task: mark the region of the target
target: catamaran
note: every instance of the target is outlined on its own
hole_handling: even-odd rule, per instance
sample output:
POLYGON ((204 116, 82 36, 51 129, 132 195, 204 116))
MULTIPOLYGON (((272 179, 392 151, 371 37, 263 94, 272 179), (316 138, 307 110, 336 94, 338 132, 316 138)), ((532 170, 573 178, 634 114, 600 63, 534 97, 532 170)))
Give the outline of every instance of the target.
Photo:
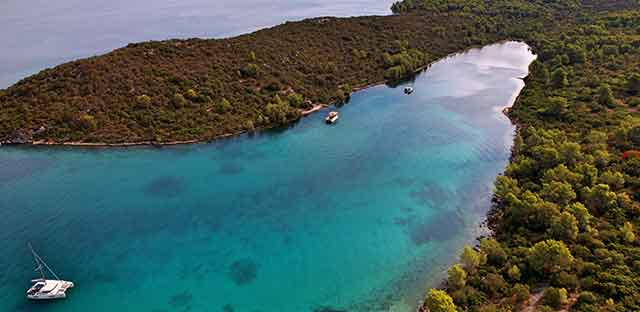
POLYGON ((36 269, 34 269, 40 273, 40 278, 30 280, 33 284, 27 291, 27 299, 38 300, 61 299, 66 298, 66 293, 67 289, 74 287, 73 282, 61 280, 55 273, 34 250, 30 244, 28 244, 36 263, 36 269), (44 269, 48 270, 55 279, 47 279, 45 273, 44 269))

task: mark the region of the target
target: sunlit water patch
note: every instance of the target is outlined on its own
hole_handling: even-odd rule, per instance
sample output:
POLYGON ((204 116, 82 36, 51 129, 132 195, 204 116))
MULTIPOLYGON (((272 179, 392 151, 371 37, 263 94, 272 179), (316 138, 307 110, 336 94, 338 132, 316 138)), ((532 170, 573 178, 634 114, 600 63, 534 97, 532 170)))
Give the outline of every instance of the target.
POLYGON ((510 42, 473 50, 444 59, 409 83, 417 90, 407 97, 401 89, 379 86, 354 94, 350 102, 340 108, 340 122, 329 127, 322 122, 326 111, 312 115, 286 130, 267 131, 204 144, 159 148, 104 149, 1 147, 0 157, 0 311, 233 311, 237 312, 364 311, 406 311, 416 304, 428 285, 436 285, 465 242, 472 242, 489 207, 491 184, 507 163, 514 128, 500 110, 514 100, 533 57, 525 44, 510 42), (24 292, 34 274, 26 242, 30 242, 60 275, 76 284, 65 301, 38 305, 27 301, 24 292))

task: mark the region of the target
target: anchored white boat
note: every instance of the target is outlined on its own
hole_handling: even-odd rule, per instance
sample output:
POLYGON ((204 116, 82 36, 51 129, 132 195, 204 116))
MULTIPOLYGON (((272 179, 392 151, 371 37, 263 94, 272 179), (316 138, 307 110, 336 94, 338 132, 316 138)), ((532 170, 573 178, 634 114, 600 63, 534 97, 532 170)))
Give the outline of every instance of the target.
POLYGON ((41 278, 30 280, 33 284, 27 291, 27 299, 40 300, 61 299, 66 298, 66 293, 67 289, 74 287, 73 282, 61 280, 55 273, 32 248, 31 244, 28 245, 32 253, 37 266, 36 267, 36 271, 40 272, 41 278), (47 279, 44 270, 47 269, 55 279, 47 279))
POLYGON ((339 118, 338 113, 339 112, 333 111, 329 113, 325 119, 325 120, 327 124, 331 124, 335 123, 338 119, 339 118))
POLYGON ((408 86, 404 88, 404 93, 408 95, 414 92, 414 88, 409 86, 408 86))

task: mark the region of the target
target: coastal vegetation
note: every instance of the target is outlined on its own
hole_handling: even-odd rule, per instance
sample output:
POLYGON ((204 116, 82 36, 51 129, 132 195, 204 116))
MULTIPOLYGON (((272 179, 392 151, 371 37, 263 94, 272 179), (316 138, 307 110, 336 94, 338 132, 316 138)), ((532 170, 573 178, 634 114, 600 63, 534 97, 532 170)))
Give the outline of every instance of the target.
POLYGON ((31 76, 0 92, 0 143, 28 143, 35 141, 50 143, 148 143, 159 144, 180 141, 207 140, 226 135, 287 124, 301 117, 301 112, 316 104, 331 104, 347 100, 352 91, 366 86, 404 78, 438 59, 471 46, 494 42, 500 38, 491 32, 480 33, 472 16, 421 15, 339 18, 320 18, 288 23, 235 38, 215 40, 194 39, 136 43, 107 54, 67 63, 31 76))
POLYGON ((638 70, 640 63, 640 6, 632 1, 407 1, 394 4, 394 11, 404 14, 428 14, 473 15, 480 19, 492 19, 503 26, 503 31, 509 38, 525 40, 538 55, 526 80, 526 86, 507 115, 518 125, 511 162, 495 184, 494 204, 488 220, 493 236, 481 239, 478 246, 463 249, 458 263, 450 268, 444 289, 454 304, 453 309, 442 292, 428 291, 423 308, 433 311, 640 311, 640 245, 636 234, 640 222, 640 115, 638 111, 638 70), (508 11, 530 18, 529 23, 507 23, 512 17, 508 11), (520 8, 516 10, 503 10, 507 7, 520 8))
POLYGON ((315 104, 345 101, 353 90, 376 83, 401 79, 449 53, 498 40, 525 40, 539 57, 531 66, 524 90, 508 114, 517 127, 511 162, 503 174, 496 179, 493 206, 487 222, 493 234, 462 250, 459 262, 449 269, 444 287, 427 291, 423 308, 432 311, 640 311, 640 173, 640 5, 632 0, 493 0, 404 0, 391 7, 397 15, 383 17, 321 18, 286 24, 235 38, 216 40, 189 39, 133 44, 108 54, 68 63, 27 78, 0 92, 0 140, 11 142, 143 142, 162 143, 186 140, 205 140, 228 134, 285 124, 300 118, 301 111, 315 104))

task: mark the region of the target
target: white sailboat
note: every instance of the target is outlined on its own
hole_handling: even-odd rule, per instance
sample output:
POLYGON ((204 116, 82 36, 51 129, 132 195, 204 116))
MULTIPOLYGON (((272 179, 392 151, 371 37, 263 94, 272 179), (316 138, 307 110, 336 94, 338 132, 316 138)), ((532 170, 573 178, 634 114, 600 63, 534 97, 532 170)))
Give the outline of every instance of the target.
POLYGON ((36 263, 36 271, 40 272, 41 277, 30 281, 34 284, 27 290, 27 299, 40 300, 61 299, 66 298, 66 293, 67 289, 74 287, 73 282, 61 280, 34 250, 30 244, 28 244, 36 263), (47 279, 44 270, 47 269, 55 279, 47 279))

